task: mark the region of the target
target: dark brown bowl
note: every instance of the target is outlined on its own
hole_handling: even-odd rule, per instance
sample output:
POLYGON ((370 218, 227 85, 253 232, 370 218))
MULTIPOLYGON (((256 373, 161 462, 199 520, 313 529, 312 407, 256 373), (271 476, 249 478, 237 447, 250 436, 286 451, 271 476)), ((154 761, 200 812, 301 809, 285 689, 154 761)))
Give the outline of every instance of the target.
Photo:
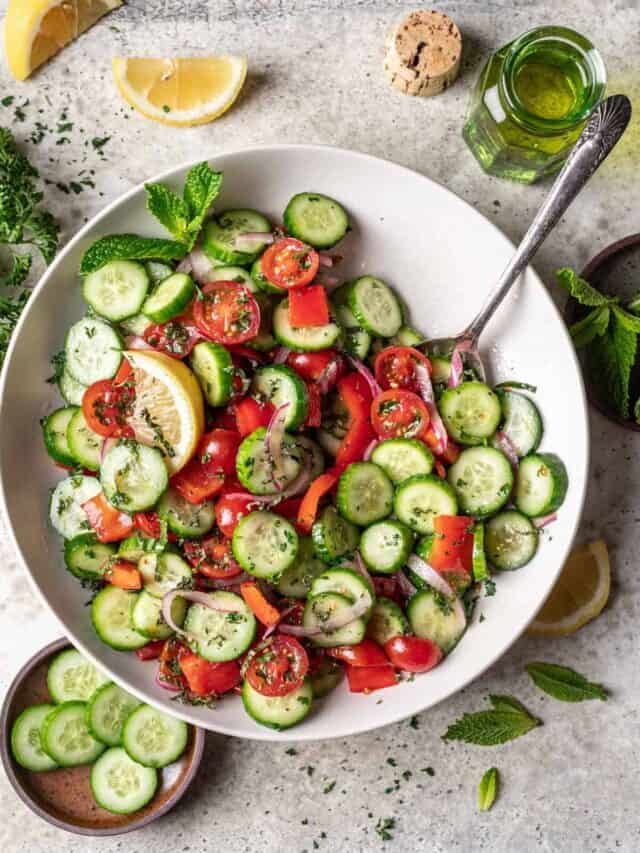
POLYGON ((86 766, 60 769, 41 773, 27 771, 15 762, 11 753, 10 742, 11 727, 17 716, 29 705, 50 700, 46 683, 46 673, 50 657, 70 645, 66 638, 61 638, 45 647, 29 660, 15 677, 5 697, 0 718, 1 754, 5 771, 17 794, 37 815, 57 827, 76 834, 92 836, 106 836, 122 834, 141 828, 165 814, 181 799, 195 775, 202 757, 205 737, 204 730, 191 726, 187 749, 178 761, 160 771, 159 787, 154 799, 142 810, 131 815, 115 815, 99 807, 93 799, 89 782, 90 767, 86 766))
MULTIPOLYGON (((640 232, 618 240, 605 248, 590 261, 581 272, 581 277, 587 280, 595 287, 605 293, 622 296, 623 301, 640 291, 640 232)), ((583 373, 589 402, 604 416, 623 427, 633 431, 640 431, 640 424, 630 419, 625 419, 609 408, 606 402, 599 397, 594 387, 590 384, 588 374, 583 364, 583 373)), ((579 307, 575 301, 570 299, 567 304, 564 314, 566 322, 569 326, 579 318, 579 307)))

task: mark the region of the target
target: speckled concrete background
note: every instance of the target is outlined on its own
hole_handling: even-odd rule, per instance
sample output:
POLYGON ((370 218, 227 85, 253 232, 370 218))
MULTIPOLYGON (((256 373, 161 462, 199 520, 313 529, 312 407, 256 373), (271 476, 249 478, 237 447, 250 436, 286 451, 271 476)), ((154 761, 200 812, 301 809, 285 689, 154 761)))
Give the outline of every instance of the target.
MULTIPOLYGON (((187 799, 160 823, 120 840, 84 840, 54 830, 33 817, 0 777, 0 846, 6 851, 41 853, 48 850, 147 853, 151 851, 365 851, 383 848, 404 851, 630 851, 640 850, 639 687, 637 625, 640 614, 640 589, 636 544, 640 523, 637 501, 640 467, 635 457, 640 440, 592 414, 592 474, 581 538, 603 535, 611 547, 615 582, 611 603, 599 620, 574 637, 550 642, 523 637, 493 670, 460 695, 416 719, 349 740, 302 746, 296 749, 208 736, 205 763, 187 799), (544 727, 513 743, 491 749, 442 743, 439 736, 460 713, 482 707, 489 692, 513 692, 544 719, 544 727), (612 700, 572 706, 546 699, 529 684, 522 665, 533 658, 567 663, 611 687, 612 700), (475 789, 482 772, 493 764, 500 768, 504 786, 492 813, 481 815, 475 809, 475 789), (377 822, 394 818, 393 839, 384 843, 375 830, 377 822)), ((612 91, 627 91, 640 109, 640 2, 636 0, 548 0, 439 2, 438 7, 455 18, 464 33, 465 49, 461 79, 446 95, 425 102, 404 97, 390 88, 381 70, 384 35, 406 3, 367 0, 132 0, 27 83, 19 86, 0 67, 0 95, 15 95, 14 104, 0 108, 0 124, 12 124, 18 138, 35 141, 29 152, 51 182, 47 200, 63 224, 65 237, 129 186, 178 162, 260 142, 320 142, 342 145, 392 159, 431 176, 466 198, 514 239, 521 237, 544 191, 489 179, 480 172, 459 136, 469 89, 487 52, 532 26, 560 22, 589 35, 605 54, 612 91), (250 78, 235 108, 215 124, 191 130, 164 129, 132 113, 120 100, 112 83, 108 61, 115 54, 166 53, 244 52, 249 55, 250 78)), ((536 267, 550 283, 552 270, 563 263, 579 266, 610 241, 640 229, 639 126, 637 117, 624 140, 541 251, 536 267)), ((0 665, 2 692, 22 661, 60 632, 33 594, 0 530, 2 643, 0 665)))

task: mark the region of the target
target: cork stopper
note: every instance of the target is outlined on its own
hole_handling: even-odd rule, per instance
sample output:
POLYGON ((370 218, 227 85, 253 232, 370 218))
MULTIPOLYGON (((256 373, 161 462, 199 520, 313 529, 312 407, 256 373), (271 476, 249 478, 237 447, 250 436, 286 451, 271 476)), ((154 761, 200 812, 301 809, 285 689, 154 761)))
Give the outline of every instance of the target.
POLYGON ((441 93, 454 82, 459 72, 462 49, 462 39, 460 31, 454 21, 445 14, 437 11, 421 11, 411 12, 387 36, 384 69, 393 86, 405 94, 428 97, 441 93))

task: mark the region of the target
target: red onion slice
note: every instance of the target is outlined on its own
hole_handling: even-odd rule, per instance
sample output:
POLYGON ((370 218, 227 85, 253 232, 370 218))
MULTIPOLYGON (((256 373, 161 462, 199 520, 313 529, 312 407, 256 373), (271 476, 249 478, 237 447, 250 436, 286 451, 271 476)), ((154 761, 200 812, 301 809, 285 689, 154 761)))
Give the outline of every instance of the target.
POLYGON ((519 458, 516 450, 512 442, 508 436, 504 431, 498 431, 495 437, 498 447, 508 459, 515 471, 517 471, 519 464, 519 458))
POLYGON ((334 257, 328 253, 322 252, 318 252, 319 262, 321 266, 331 268, 334 264, 334 257))
POLYGON ((307 637, 330 633, 344 627, 357 619, 366 613, 371 605, 371 598, 367 595, 363 595, 354 604, 338 613, 333 618, 329 619, 320 627, 313 627, 282 625, 279 630, 283 633, 290 634, 294 636, 307 637))
POLYGON ((401 593, 407 598, 411 597, 416 592, 416 588, 407 577, 403 570, 398 570, 395 574, 401 593))
POLYGON ((354 556, 355 570, 364 577, 373 589, 373 581, 369 572, 359 551, 360 550, 356 550, 354 556))
POLYGON ((253 251, 257 249, 262 245, 272 244, 275 240, 274 234, 269 232, 242 232, 235 237, 234 248, 239 251, 253 251), (257 244, 247 248, 246 243, 257 244))
POLYGON ((541 529, 552 523, 556 521, 558 517, 556 511, 547 515, 532 519, 532 522, 537 529, 541 529))
POLYGON ((327 394, 335 382, 340 364, 339 358, 335 358, 329 362, 318 378, 316 383, 319 391, 322 396, 327 394))
POLYGON ((382 393, 382 389, 369 369, 365 366, 363 362, 356 358, 350 355, 346 355, 347 359, 352 366, 360 373, 367 383, 374 398, 382 393))
POLYGON ((432 427, 438 442, 437 454, 441 455, 446 451, 449 441, 447 432, 436 405, 434 392, 429 372, 425 365, 418 362, 415 366, 416 377, 420 394, 429 412, 432 427))
POLYGON ((280 346, 277 350, 273 359, 273 364, 283 364, 287 359, 291 352, 291 351, 288 347, 280 346))
POLYGON ((275 487, 278 491, 282 491, 282 480, 285 476, 284 472, 282 451, 287 412, 291 403, 287 402, 277 408, 273 414, 268 425, 265 437, 266 447, 272 463, 272 475, 275 487))
POLYGON ((447 387, 452 388, 457 387, 461 382, 464 369, 464 366, 461 354, 460 347, 456 346, 453 351, 451 359, 451 369, 447 387))
POLYGON ((335 276, 327 274, 324 274, 321 280, 317 278, 316 279, 315 283, 320 284, 328 290, 330 290, 337 286, 340 283, 341 279, 335 276))
POLYGON ((307 454, 301 470, 295 479, 286 488, 276 495, 254 495, 248 492, 233 492, 224 496, 235 499, 250 499, 255 506, 262 506, 268 508, 276 505, 286 499, 297 495, 307 488, 311 480, 311 469, 312 467, 310 455, 307 454))
POLYGON ((154 349, 143 337, 135 335, 125 336, 124 342, 127 350, 152 350, 154 349))
POLYGON ((176 598, 183 598, 192 603, 196 603, 215 611, 230 613, 243 611, 245 606, 241 599, 237 605, 232 602, 213 601, 210 593, 203 591, 180 589, 174 589, 164 595, 161 610, 164 621, 178 636, 183 636, 189 642, 198 641, 195 636, 185 631, 175 623, 171 613, 173 602, 176 598))
POLYGON ((113 449, 117 444, 119 439, 115 438, 105 438, 102 444, 100 454, 100 464, 102 464, 104 460, 109 451, 113 449))
POLYGON ((176 268, 176 272, 181 273, 190 274, 192 271, 192 266, 191 259, 190 255, 186 255, 180 262, 176 268))
POLYGON ((187 258, 191 266, 191 272, 196 281, 202 285, 208 283, 208 277, 214 265, 201 248, 195 247, 187 258))
POLYGON ((207 579, 206 588, 213 590, 229 590, 233 587, 239 586, 242 583, 254 580, 254 578, 245 572, 243 572, 226 579, 207 579))
POLYGON ((448 598, 455 598, 455 593, 441 575, 426 562, 413 553, 407 560, 408 567, 431 587, 448 598))
POLYGON ((159 673, 156 673, 155 680, 156 684, 162 688, 168 691, 173 692, 180 692, 182 689, 182 687, 172 683, 165 680, 160 677, 159 673))
POLYGON ((369 461, 374 450, 381 441, 378 439, 373 439, 366 448, 363 455, 363 461, 369 461))

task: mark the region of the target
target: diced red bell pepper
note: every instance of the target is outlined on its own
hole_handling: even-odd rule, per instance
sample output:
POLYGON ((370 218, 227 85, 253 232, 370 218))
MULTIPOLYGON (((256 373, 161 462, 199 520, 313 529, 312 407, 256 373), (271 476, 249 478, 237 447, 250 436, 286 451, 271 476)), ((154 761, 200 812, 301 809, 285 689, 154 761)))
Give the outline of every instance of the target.
POLYGON ((429 555, 429 563, 436 571, 441 572, 451 570, 471 573, 472 569, 473 537, 473 521, 467 516, 451 516, 441 515, 435 517, 433 523, 434 536, 429 555))
POLYGON ((274 411, 273 405, 270 402, 260 403, 252 397, 246 397, 236 402, 233 407, 235 412, 236 422, 238 431, 243 438, 252 433, 260 427, 267 426, 274 411))
POLYGON ((397 676, 393 666, 389 663, 385 665, 366 667, 359 667, 347 665, 346 670, 350 691, 354 693, 368 693, 397 684, 397 676))
POLYGON ((335 486, 339 478, 339 472, 335 469, 332 469, 320 475, 312 484, 303 497, 298 516, 297 527, 305 534, 309 534, 317 516, 320 500, 326 494, 335 486))
POLYGON ((158 514, 154 511, 147 511, 145 512, 136 512, 133 516, 133 521, 136 528, 149 538, 161 539, 161 526, 158 514))
POLYGON ((124 590, 140 590, 142 587, 142 576, 135 563, 124 560, 117 560, 110 562, 103 576, 105 581, 124 590))
POLYGON ((355 462, 362 460, 366 449, 376 437, 376 435, 368 419, 364 419, 358 418, 352 422, 338 449, 335 460, 335 467, 341 472, 349 465, 355 462))
POLYGON ((373 397, 370 387, 360 373, 356 372, 352 372, 341 378, 338 382, 337 387, 338 393, 345 405, 352 419, 363 418, 369 418, 371 405, 373 397))
POLYGON ((346 663, 353 667, 361 667, 384 666, 388 665, 389 661, 382 648, 376 643, 368 638, 359 643, 352 645, 347 645, 328 648, 325 652, 330 656, 346 663))
POLYGON ((179 665, 186 680, 189 691, 196 696, 202 696, 221 695, 231 690, 239 684, 242 678, 239 664, 236 660, 220 663, 212 663, 191 652, 187 652, 179 655, 179 665))
POLYGON ((268 601, 256 583, 251 581, 240 584, 240 591, 243 599, 260 623, 268 627, 279 623, 280 617, 280 611, 268 601))
POLYGON ((136 650, 136 656, 142 661, 146 661, 158 659, 161 655, 165 645, 165 640, 155 640, 151 641, 141 648, 136 650))
POLYGON ((132 517, 112 506, 102 492, 85 502, 82 506, 99 541, 105 543, 119 541, 130 535, 134 529, 134 523, 132 517))
POLYGON ((312 284, 304 287, 290 289, 288 296, 288 318, 292 327, 317 327, 327 325, 329 321, 329 306, 326 292, 323 286, 319 284, 312 284))

